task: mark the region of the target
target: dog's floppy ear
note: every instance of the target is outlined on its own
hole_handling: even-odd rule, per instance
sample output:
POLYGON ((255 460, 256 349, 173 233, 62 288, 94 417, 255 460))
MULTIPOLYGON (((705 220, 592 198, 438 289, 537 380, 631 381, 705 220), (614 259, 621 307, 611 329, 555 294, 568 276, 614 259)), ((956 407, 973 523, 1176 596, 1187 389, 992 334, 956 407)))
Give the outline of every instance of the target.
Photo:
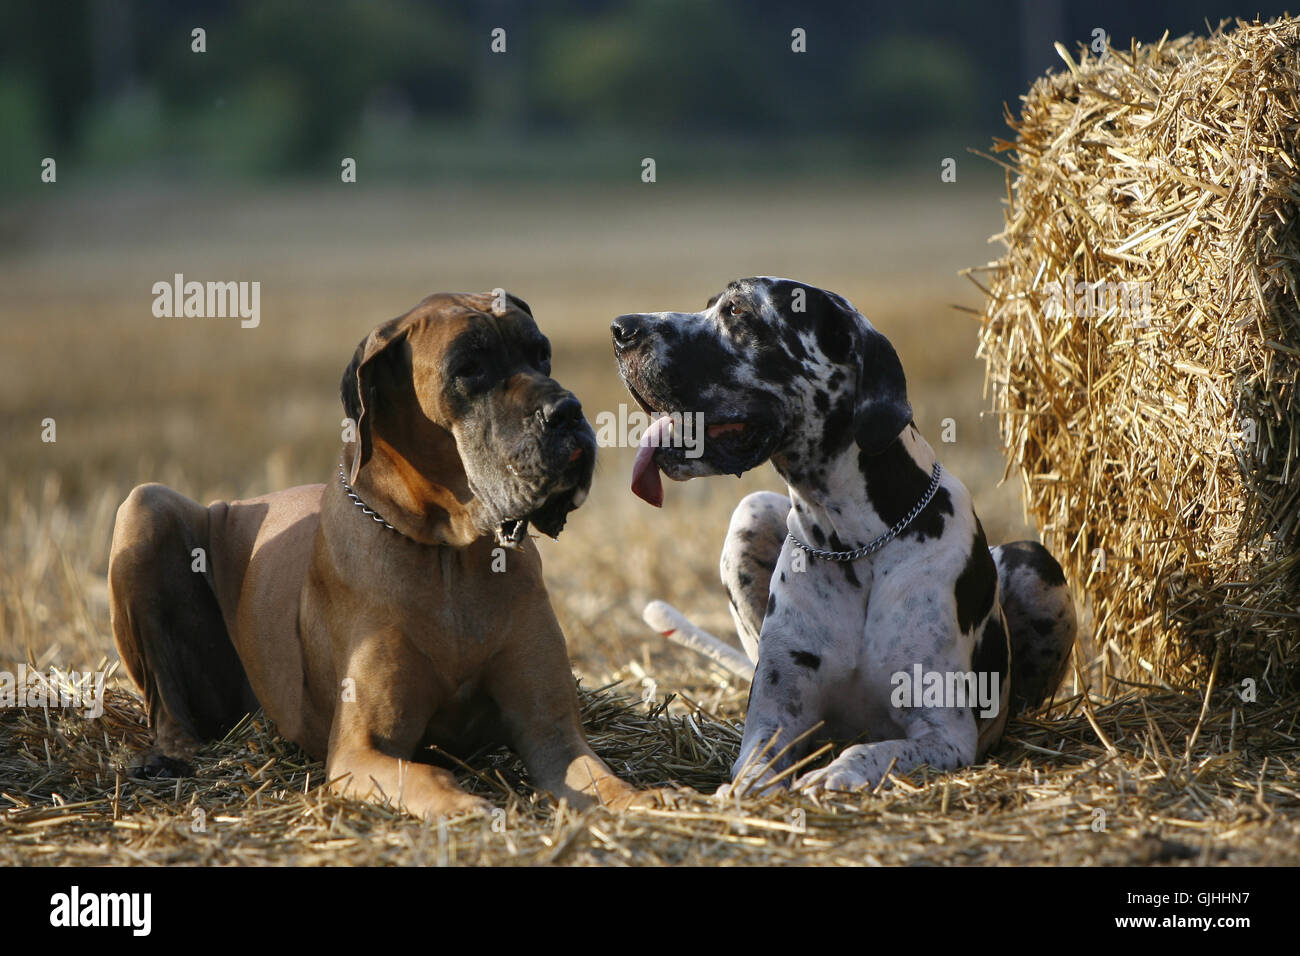
POLYGON ((343 375, 340 386, 342 403, 346 414, 356 424, 357 448, 351 467, 349 481, 355 484, 361 467, 370 459, 372 453, 371 420, 376 391, 374 375, 382 355, 389 349, 405 339, 408 328, 402 316, 392 320, 373 330, 358 346, 343 375))
POLYGON ((886 337, 879 332, 841 296, 821 290, 814 290, 820 294, 814 302, 819 312, 815 318, 820 347, 830 360, 838 364, 856 364, 857 378, 853 420, 853 432, 856 443, 868 455, 878 454, 890 445, 911 421, 913 413, 907 397, 905 375, 896 352, 886 337))
POLYGON ((854 416, 854 437, 861 450, 869 455, 879 454, 895 441, 914 416, 907 397, 905 375, 896 352, 887 338, 868 324, 862 338, 854 416))

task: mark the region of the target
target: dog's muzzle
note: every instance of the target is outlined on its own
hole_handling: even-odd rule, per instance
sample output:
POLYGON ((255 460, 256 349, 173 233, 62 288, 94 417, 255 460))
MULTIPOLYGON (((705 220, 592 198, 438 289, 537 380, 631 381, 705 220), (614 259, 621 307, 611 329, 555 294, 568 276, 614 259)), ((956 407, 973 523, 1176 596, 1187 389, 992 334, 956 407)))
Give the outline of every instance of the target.
POLYGON ((493 531, 499 545, 513 548, 522 541, 530 524, 550 537, 556 537, 565 525, 568 514, 584 502, 588 494, 595 464, 596 442, 594 433, 583 415, 581 404, 570 392, 559 392, 549 396, 537 405, 516 454, 507 456, 513 492, 501 495, 510 503, 498 509, 503 516, 493 531))
POLYGON ((733 361, 708 334, 699 332, 699 314, 667 313, 658 315, 626 314, 613 319, 611 333, 620 375, 631 396, 652 421, 641 438, 633 468, 632 489, 637 496, 658 508, 663 502, 662 473, 677 481, 713 474, 742 474, 769 457, 779 434, 773 403, 760 395, 727 388, 725 383, 727 364, 733 361), (692 455, 684 451, 687 443, 694 445, 692 455), (695 331, 681 326, 693 323, 695 331))

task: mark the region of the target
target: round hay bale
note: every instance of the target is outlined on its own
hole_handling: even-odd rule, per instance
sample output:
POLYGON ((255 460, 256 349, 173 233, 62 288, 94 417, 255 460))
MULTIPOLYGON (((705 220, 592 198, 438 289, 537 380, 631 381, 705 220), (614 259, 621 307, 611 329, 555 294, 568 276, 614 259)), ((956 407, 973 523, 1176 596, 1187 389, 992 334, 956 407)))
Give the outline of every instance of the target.
POLYGON ((1010 465, 1023 479, 1027 505, 1090 611, 1102 671, 1188 684, 1207 678, 1217 658, 1219 679, 1256 678, 1277 689, 1300 684, 1300 244, 1300 19, 1221 26, 1212 34, 1081 54, 1078 64, 1057 44, 1069 70, 1037 79, 1010 124, 1016 136, 996 149, 1011 152, 1002 259, 974 272, 987 295, 980 340, 1010 465))

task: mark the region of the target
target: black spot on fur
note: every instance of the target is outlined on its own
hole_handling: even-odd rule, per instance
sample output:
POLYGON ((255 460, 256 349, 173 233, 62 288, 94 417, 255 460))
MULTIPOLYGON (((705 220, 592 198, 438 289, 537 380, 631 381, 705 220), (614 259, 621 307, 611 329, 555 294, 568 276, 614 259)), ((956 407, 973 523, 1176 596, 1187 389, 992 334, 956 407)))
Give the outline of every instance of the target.
POLYGON ((774 668, 768 670, 767 675, 767 683, 770 685, 775 685, 779 683, 780 676, 778 671, 774 668))
POLYGON ((1041 636, 1047 636, 1056 627, 1056 621, 1048 618, 1036 618, 1031 620, 1031 625, 1036 632, 1041 636))
MULTIPOLYGON (((864 475, 867 494, 872 506, 887 526, 892 527, 904 518, 923 498, 932 479, 930 474, 920 467, 899 441, 877 455, 859 454, 859 463, 864 475)), ((945 525, 944 516, 954 514, 951 497, 945 488, 939 487, 930 502, 898 537, 903 538, 915 537, 919 541, 940 537, 945 525)))
POLYGON ((795 357, 782 348, 766 348, 759 351, 753 358, 754 368, 761 381, 778 385, 790 382, 800 373, 795 357))
POLYGON ((774 593, 770 593, 766 608, 766 614, 771 615, 774 611, 777 605, 776 597, 774 593))
POLYGON ((804 651, 790 651, 791 657, 796 664, 816 671, 820 666, 821 660, 820 656, 804 651))
POLYGON ((975 646, 972 658, 972 669, 977 673, 999 674, 999 693, 1006 685, 1009 669, 1010 654, 1008 637, 1000 614, 994 614, 988 620, 975 646))
POLYGON ((995 564, 989 552, 982 527, 977 519, 976 528, 967 562, 957 578, 954 591, 959 629, 964 633, 969 631, 990 613, 996 594, 997 576, 995 564))
POLYGON ((829 407, 823 412, 821 446, 825 456, 836 456, 848 447, 853 438, 853 411, 851 398, 845 394, 833 407, 829 407))

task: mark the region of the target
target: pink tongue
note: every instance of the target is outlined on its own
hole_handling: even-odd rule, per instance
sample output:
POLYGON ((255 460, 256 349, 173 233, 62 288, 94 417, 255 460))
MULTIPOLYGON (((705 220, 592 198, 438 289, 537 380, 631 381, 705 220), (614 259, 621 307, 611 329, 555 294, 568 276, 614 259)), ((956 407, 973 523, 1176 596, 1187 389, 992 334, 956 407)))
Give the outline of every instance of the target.
POLYGON ((654 422, 647 428, 640 441, 634 463, 631 488, 636 495, 655 507, 661 507, 663 500, 663 487, 660 473, 653 456, 660 446, 668 444, 671 436, 671 420, 667 415, 654 422))

